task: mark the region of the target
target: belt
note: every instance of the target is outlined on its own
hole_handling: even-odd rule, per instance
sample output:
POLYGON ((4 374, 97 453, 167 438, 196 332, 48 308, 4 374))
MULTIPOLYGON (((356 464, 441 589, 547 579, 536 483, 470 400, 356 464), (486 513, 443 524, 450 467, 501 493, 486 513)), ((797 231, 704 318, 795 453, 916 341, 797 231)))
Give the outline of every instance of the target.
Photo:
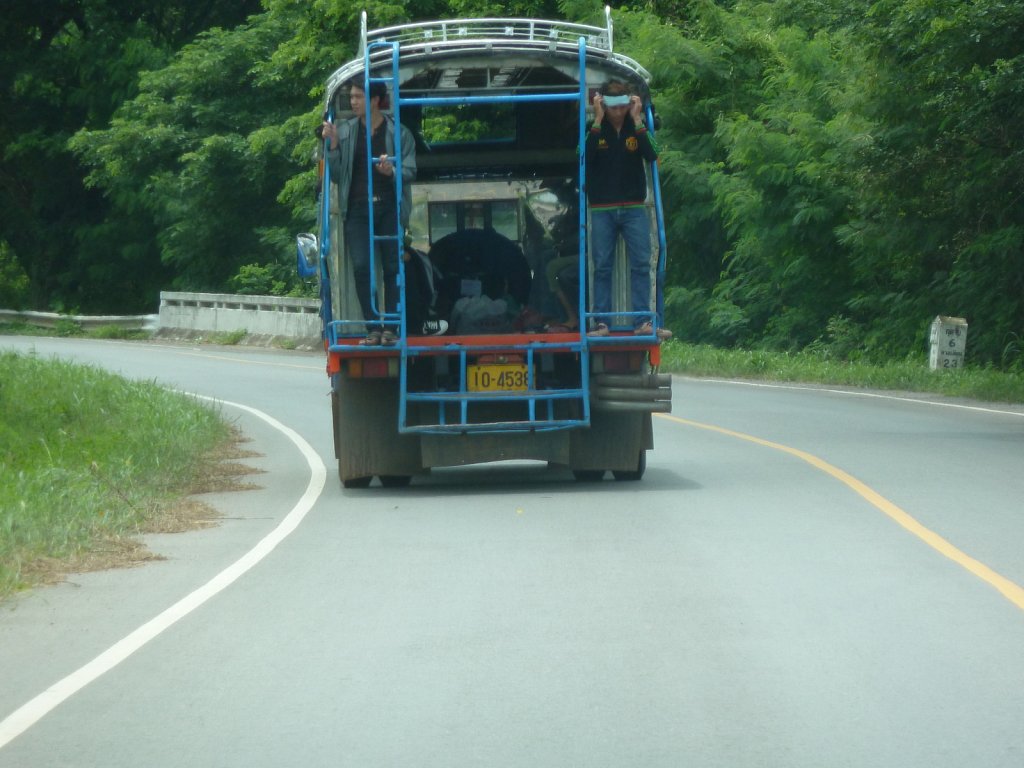
MULTIPOLYGON (((372 203, 376 206, 384 204, 393 204, 394 200, 388 196, 375 196, 372 199, 372 203)), ((365 208, 368 207, 371 201, 370 198, 364 198, 362 199, 354 199, 350 201, 349 208, 361 206, 365 208)))

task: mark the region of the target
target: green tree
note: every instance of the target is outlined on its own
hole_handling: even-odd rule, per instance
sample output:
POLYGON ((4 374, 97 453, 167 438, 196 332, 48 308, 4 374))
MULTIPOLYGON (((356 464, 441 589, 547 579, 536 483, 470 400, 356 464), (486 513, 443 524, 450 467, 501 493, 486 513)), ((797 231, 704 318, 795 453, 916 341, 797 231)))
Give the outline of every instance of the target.
POLYGON ((19 310, 25 306, 28 298, 28 278, 19 264, 15 259, 8 245, 0 240, 0 308, 19 310))
POLYGON ((853 250, 861 288, 855 303, 879 317, 891 315, 893 331, 876 328, 877 346, 897 349, 922 336, 928 320, 936 314, 963 314, 972 324, 968 355, 983 361, 1000 361, 1008 337, 1024 328, 1024 135, 1021 129, 1024 112, 1024 6, 997 0, 910 2, 886 0, 874 4, 857 39, 873 59, 875 70, 861 82, 863 98, 856 108, 878 126, 863 156, 858 199, 848 225, 840 233, 853 250))
POLYGON ((86 172, 68 148, 68 140, 79 128, 103 126, 119 103, 135 93, 138 70, 162 65, 169 53, 209 24, 237 22, 258 5, 257 0, 212 0, 199 9, 176 0, 155 0, 144 5, 123 0, 63 0, 43 4, 21 0, 10 0, 4 4, 4 23, 0 27, 0 139, 0 228, 30 281, 30 304, 37 308, 105 309, 116 295, 123 311, 154 307, 155 296, 142 296, 161 277, 149 249, 121 248, 122 241, 139 242, 144 238, 124 234, 145 226, 132 219, 112 220, 107 199, 81 182, 86 172))
MULTIPOLYGON (((1021 75, 1024 7, 999 0, 878 0, 868 5, 828 0, 653 0, 615 13, 615 48, 650 68, 663 154, 659 163, 670 250, 667 302, 670 323, 684 339, 730 344, 820 348, 841 336, 845 356, 861 341, 868 353, 900 356, 921 350, 928 321, 933 314, 964 314, 972 324, 969 356, 1010 365, 1024 328, 1024 79, 1021 75)), ((283 280, 293 260, 292 233, 313 221, 316 138, 326 75, 355 54, 362 7, 334 0, 300 7, 289 0, 208 4, 198 16, 169 0, 139 10, 127 0, 65 0, 44 8, 13 0, 0 30, 0 96, 7 118, 0 126, 0 226, 29 279, 34 306, 118 310, 151 307, 161 286, 220 290, 261 277, 283 280)), ((371 27, 453 16, 514 15, 553 17, 603 24, 602 7, 587 0, 527 0, 499 6, 485 0, 408 0, 366 5, 371 27)))
POLYGON ((263 14, 230 31, 210 30, 185 47, 167 67, 142 75, 139 95, 120 109, 106 130, 80 132, 71 145, 94 169, 86 181, 103 190, 125 214, 137 212, 155 223, 161 263, 174 275, 172 286, 183 289, 220 289, 242 264, 264 262, 275 257, 274 229, 292 227, 288 211, 276 203, 281 181, 296 170, 291 152, 298 139, 299 123, 288 119, 301 108, 302 96, 290 83, 254 72, 254 64, 268 57, 286 35, 286 20, 263 14))

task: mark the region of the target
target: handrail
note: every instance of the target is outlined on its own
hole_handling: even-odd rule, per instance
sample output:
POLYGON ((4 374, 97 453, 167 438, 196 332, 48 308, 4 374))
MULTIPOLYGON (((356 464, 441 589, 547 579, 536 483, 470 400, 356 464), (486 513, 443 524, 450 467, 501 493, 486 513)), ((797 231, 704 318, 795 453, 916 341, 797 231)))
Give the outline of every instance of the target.
POLYGON ((403 47, 452 42, 464 44, 472 42, 520 42, 549 44, 554 43, 575 44, 579 37, 585 37, 589 48, 608 53, 613 52, 610 23, 606 28, 564 21, 507 17, 486 18, 482 17, 432 22, 403 24, 362 32, 361 51, 373 41, 402 43, 403 47))
POLYGON ((562 21, 509 17, 475 18, 409 23, 369 31, 365 11, 361 13, 358 57, 341 66, 328 79, 325 97, 329 103, 341 85, 360 73, 364 66, 386 64, 386 54, 378 51, 367 56, 367 49, 375 42, 395 42, 401 45, 403 62, 430 59, 445 55, 523 51, 568 57, 576 55, 578 40, 582 37, 587 42, 587 56, 599 61, 606 61, 628 71, 646 83, 651 81, 651 73, 633 59, 613 50, 613 28, 610 6, 605 6, 605 27, 562 21))
MULTIPOLYGON (((664 286, 666 273, 667 255, 667 236, 664 221, 663 203, 660 185, 659 165, 656 161, 650 164, 654 194, 659 252, 655 275, 656 286, 655 295, 655 309, 654 328, 661 327, 664 317, 664 286)), ((652 136, 656 135, 656 122, 651 104, 646 105, 646 115, 648 130, 652 136)))
POLYGON ((369 125, 371 83, 394 83, 393 88, 397 94, 399 47, 398 43, 374 42, 364 52, 365 59, 363 76, 367 130, 365 131, 368 187, 369 251, 369 290, 371 310, 384 324, 398 324, 399 335, 404 337, 406 330, 404 326, 404 312, 392 313, 387 312, 387 288, 385 288, 385 306, 383 311, 376 305, 378 296, 376 246, 378 241, 394 241, 398 263, 395 278, 400 286, 404 284, 404 265, 401 255, 404 233, 401 217, 401 208, 403 192, 401 130, 399 99, 395 99, 392 118, 394 125, 395 157, 389 159, 393 163, 394 173, 395 214, 394 235, 377 235, 374 210, 374 180, 373 167, 380 162, 372 153, 372 131, 369 125), (369 62, 374 46, 390 52, 392 63, 392 74, 387 77, 372 77, 369 62))

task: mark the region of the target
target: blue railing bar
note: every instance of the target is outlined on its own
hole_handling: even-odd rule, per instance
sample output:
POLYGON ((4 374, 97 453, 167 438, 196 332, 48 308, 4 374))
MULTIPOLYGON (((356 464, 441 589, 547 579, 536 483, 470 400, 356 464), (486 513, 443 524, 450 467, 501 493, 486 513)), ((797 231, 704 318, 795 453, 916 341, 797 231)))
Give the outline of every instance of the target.
POLYGON ((568 420, 556 422, 530 423, 522 422, 504 422, 473 424, 428 425, 406 427, 400 430, 401 433, 437 434, 447 434, 476 433, 480 432, 491 433, 552 432, 584 426, 590 422, 581 420, 568 420))
POLYGON ((402 395, 407 391, 408 375, 408 357, 403 347, 400 359, 399 380, 399 404, 398 425, 400 429, 406 425, 407 419, 407 408, 408 400, 402 395))
POLYGON ((580 98, 579 92, 572 93, 540 94, 511 94, 491 96, 472 96, 428 97, 401 97, 395 100, 405 105, 422 106, 436 106, 470 104, 507 103, 515 101, 532 102, 555 101, 574 101, 580 98))
MULTIPOLYGON (((464 346, 456 344, 440 346, 419 346, 407 343, 405 347, 410 356, 453 355, 465 351, 473 354, 488 352, 504 352, 509 353, 528 352, 531 348, 542 353, 567 351, 576 352, 583 352, 586 346, 580 342, 561 342, 555 343, 512 347, 507 345, 497 346, 464 346)), ((601 337, 589 337, 588 343, 613 343, 628 344, 649 340, 652 336, 638 336, 630 334, 601 337)), ((332 339, 362 337, 362 332, 344 334, 339 332, 335 326, 343 324, 348 325, 361 326, 365 324, 364 320, 339 321, 330 322, 329 329, 332 339)), ((395 351, 398 347, 360 347, 364 351, 376 351, 380 352, 395 351)), ((331 351, 352 351, 354 345, 337 345, 339 349, 331 351)), ((384 325, 394 325, 397 321, 385 321, 384 325)), ((650 317, 652 312, 640 313, 650 317)))
POLYGON ((412 392, 406 393, 409 399, 418 402, 447 402, 504 400, 525 401, 530 399, 543 400, 575 399, 583 396, 583 389, 533 390, 486 392, 434 392, 430 393, 412 392))
MULTIPOLYGON (((532 387, 536 382, 536 374, 534 362, 534 349, 530 348, 527 353, 527 379, 528 385, 532 387)), ((536 421, 536 402, 538 398, 534 397, 528 401, 528 416, 531 421, 536 421)))
MULTIPOLYGON (((473 353, 486 352, 513 353, 526 352, 532 349, 541 352, 566 350, 579 351, 583 344, 579 341, 560 341, 558 342, 530 342, 518 344, 511 343, 503 344, 483 344, 455 343, 439 345, 427 345, 417 346, 410 343, 409 347, 410 351, 432 353, 450 353, 469 352, 473 353)), ((519 362, 511 360, 507 363, 519 362)))
MULTIPOLYGON (((367 347, 354 344, 339 343, 338 339, 342 338, 353 339, 362 338, 363 333, 353 333, 343 336, 334 335, 328 337, 328 350, 332 352, 349 352, 358 351, 362 353, 376 356, 396 353, 401 349, 401 345, 367 347)), ((647 345, 658 338, 654 335, 639 336, 632 334, 590 338, 589 346, 599 345, 603 346, 612 345, 627 346, 640 344, 647 345)), ((410 357, 414 356, 413 352, 427 356, 428 352, 436 352, 438 348, 434 347, 424 348, 410 348, 410 357)), ((586 348, 581 348, 574 350, 567 350, 585 354, 586 348)), ((362 325, 365 321, 351 321, 355 323, 362 325)), ((559 351, 566 350, 562 347, 559 351)))
POLYGON ((586 150, 586 141, 588 129, 586 125, 587 105, 586 94, 585 56, 586 46, 584 38, 580 37, 578 43, 578 65, 580 69, 578 100, 578 204, 577 208, 578 218, 578 299, 577 316, 579 320, 579 326, 582 332, 588 331, 586 299, 588 291, 583 288, 587 285, 586 256, 588 247, 587 230, 586 150))
MULTIPOLYGON (((404 338, 406 334, 404 304, 404 262, 401 257, 401 245, 404 241, 404 233, 401 223, 401 203, 403 191, 400 109, 397 88, 399 68, 399 44, 390 42, 375 42, 365 47, 364 56, 363 86, 366 97, 364 117, 369 117, 369 102, 370 84, 377 82, 392 82, 395 96, 393 108, 395 155, 393 159, 395 194, 395 235, 378 236, 375 231, 373 167, 380 160, 374 157, 372 149, 372 130, 365 130, 368 186, 368 208, 370 252, 369 256, 370 298, 371 312, 383 322, 394 317, 398 323, 398 335, 404 338), (398 312, 392 315, 382 311, 377 305, 378 291, 376 242, 394 239, 398 251, 396 281, 398 312), (392 77, 371 77, 370 57, 374 48, 391 50, 392 77)), ((385 287, 385 302, 387 292, 385 287)))
POLYGON ((402 256, 405 234, 402 224, 401 208, 403 200, 402 131, 399 91, 399 44, 392 42, 392 75, 394 102, 392 109, 395 128, 395 158, 391 161, 394 169, 395 191, 395 209, 396 257, 398 261, 397 277, 398 309, 400 319, 399 334, 400 344, 407 336, 407 321, 405 283, 405 262, 402 256))
POLYGON ((368 48, 364 53, 364 72, 363 83, 364 103, 365 143, 368 189, 367 195, 368 199, 369 253, 369 296, 371 313, 379 318, 380 312, 377 303, 378 294, 375 238, 374 189, 373 174, 372 127, 370 123, 370 85, 371 81, 369 65, 370 52, 368 48))
MULTIPOLYGON (((589 377, 585 375, 590 369, 589 356, 589 340, 585 334, 588 328, 586 311, 587 281, 586 269, 587 236, 586 159, 585 155, 587 94, 586 57, 586 39, 581 35, 578 40, 578 66, 579 70, 578 119, 578 207, 579 225, 578 240, 579 248, 578 269, 579 303, 578 314, 581 337, 580 366, 583 391, 583 423, 589 425, 591 419, 589 389, 589 377)), ((611 48, 611 37, 610 14, 607 14, 609 41, 609 48, 611 48)))
MULTIPOLYGON (((460 386, 460 393, 466 393, 467 371, 467 350, 462 349, 459 356, 460 364, 459 378, 460 386)), ((468 420, 468 401, 463 399, 460 404, 460 422, 465 424, 468 420)))
MULTIPOLYGON (((606 314, 611 317, 620 317, 633 318, 639 320, 648 320, 652 322, 656 321, 656 312, 651 310, 615 310, 606 314)), ((598 313, 588 311, 584 314, 589 318, 596 317, 598 313)), ((627 326, 617 326, 613 324, 609 324, 612 330, 619 328, 625 329, 627 326)), ((588 337, 591 342, 596 337, 588 337)))
MULTIPOLYGON (((333 316, 333 311, 331 295, 331 278, 328 266, 330 247, 330 174, 327 161, 327 154, 329 147, 329 140, 325 138, 323 142, 322 152, 323 168, 323 183, 320 200, 321 218, 320 230, 321 234, 319 268, 320 277, 321 313, 322 320, 333 316)), ((327 111, 327 121, 334 123, 333 107, 327 111)), ((321 338, 327 338, 327 328, 322 326, 321 338)))
MULTIPOLYGON (((664 214, 660 186, 659 165, 656 161, 651 164, 659 248, 659 254, 656 272, 656 308, 657 316, 653 322, 654 328, 661 327, 664 316, 664 287, 667 257, 667 239, 664 222, 664 214)), ((649 133, 653 136, 655 135, 653 110, 650 103, 646 106, 646 119, 649 133)))
MULTIPOLYGON (((333 320, 328 324, 328 328, 336 332, 340 326, 353 326, 365 325, 366 321, 362 319, 350 320, 333 320)), ((381 321, 383 325, 398 325, 399 319, 399 314, 385 314, 381 316, 381 321)))

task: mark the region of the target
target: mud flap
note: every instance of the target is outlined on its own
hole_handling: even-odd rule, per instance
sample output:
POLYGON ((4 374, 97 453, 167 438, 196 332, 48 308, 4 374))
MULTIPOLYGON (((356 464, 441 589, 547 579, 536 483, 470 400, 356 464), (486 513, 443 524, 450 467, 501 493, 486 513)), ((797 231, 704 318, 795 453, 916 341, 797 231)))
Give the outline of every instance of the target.
POLYGON ((398 381, 393 379, 350 379, 338 376, 332 394, 332 408, 334 416, 334 437, 339 476, 343 482, 351 479, 376 476, 398 476, 420 474, 423 470, 420 459, 420 441, 417 435, 399 435, 398 430, 398 381))
POLYGON ((572 434, 570 468, 574 470, 602 470, 635 471, 638 466, 638 458, 641 451, 653 449, 653 436, 652 417, 650 413, 624 413, 592 411, 590 429, 574 430, 572 434))

